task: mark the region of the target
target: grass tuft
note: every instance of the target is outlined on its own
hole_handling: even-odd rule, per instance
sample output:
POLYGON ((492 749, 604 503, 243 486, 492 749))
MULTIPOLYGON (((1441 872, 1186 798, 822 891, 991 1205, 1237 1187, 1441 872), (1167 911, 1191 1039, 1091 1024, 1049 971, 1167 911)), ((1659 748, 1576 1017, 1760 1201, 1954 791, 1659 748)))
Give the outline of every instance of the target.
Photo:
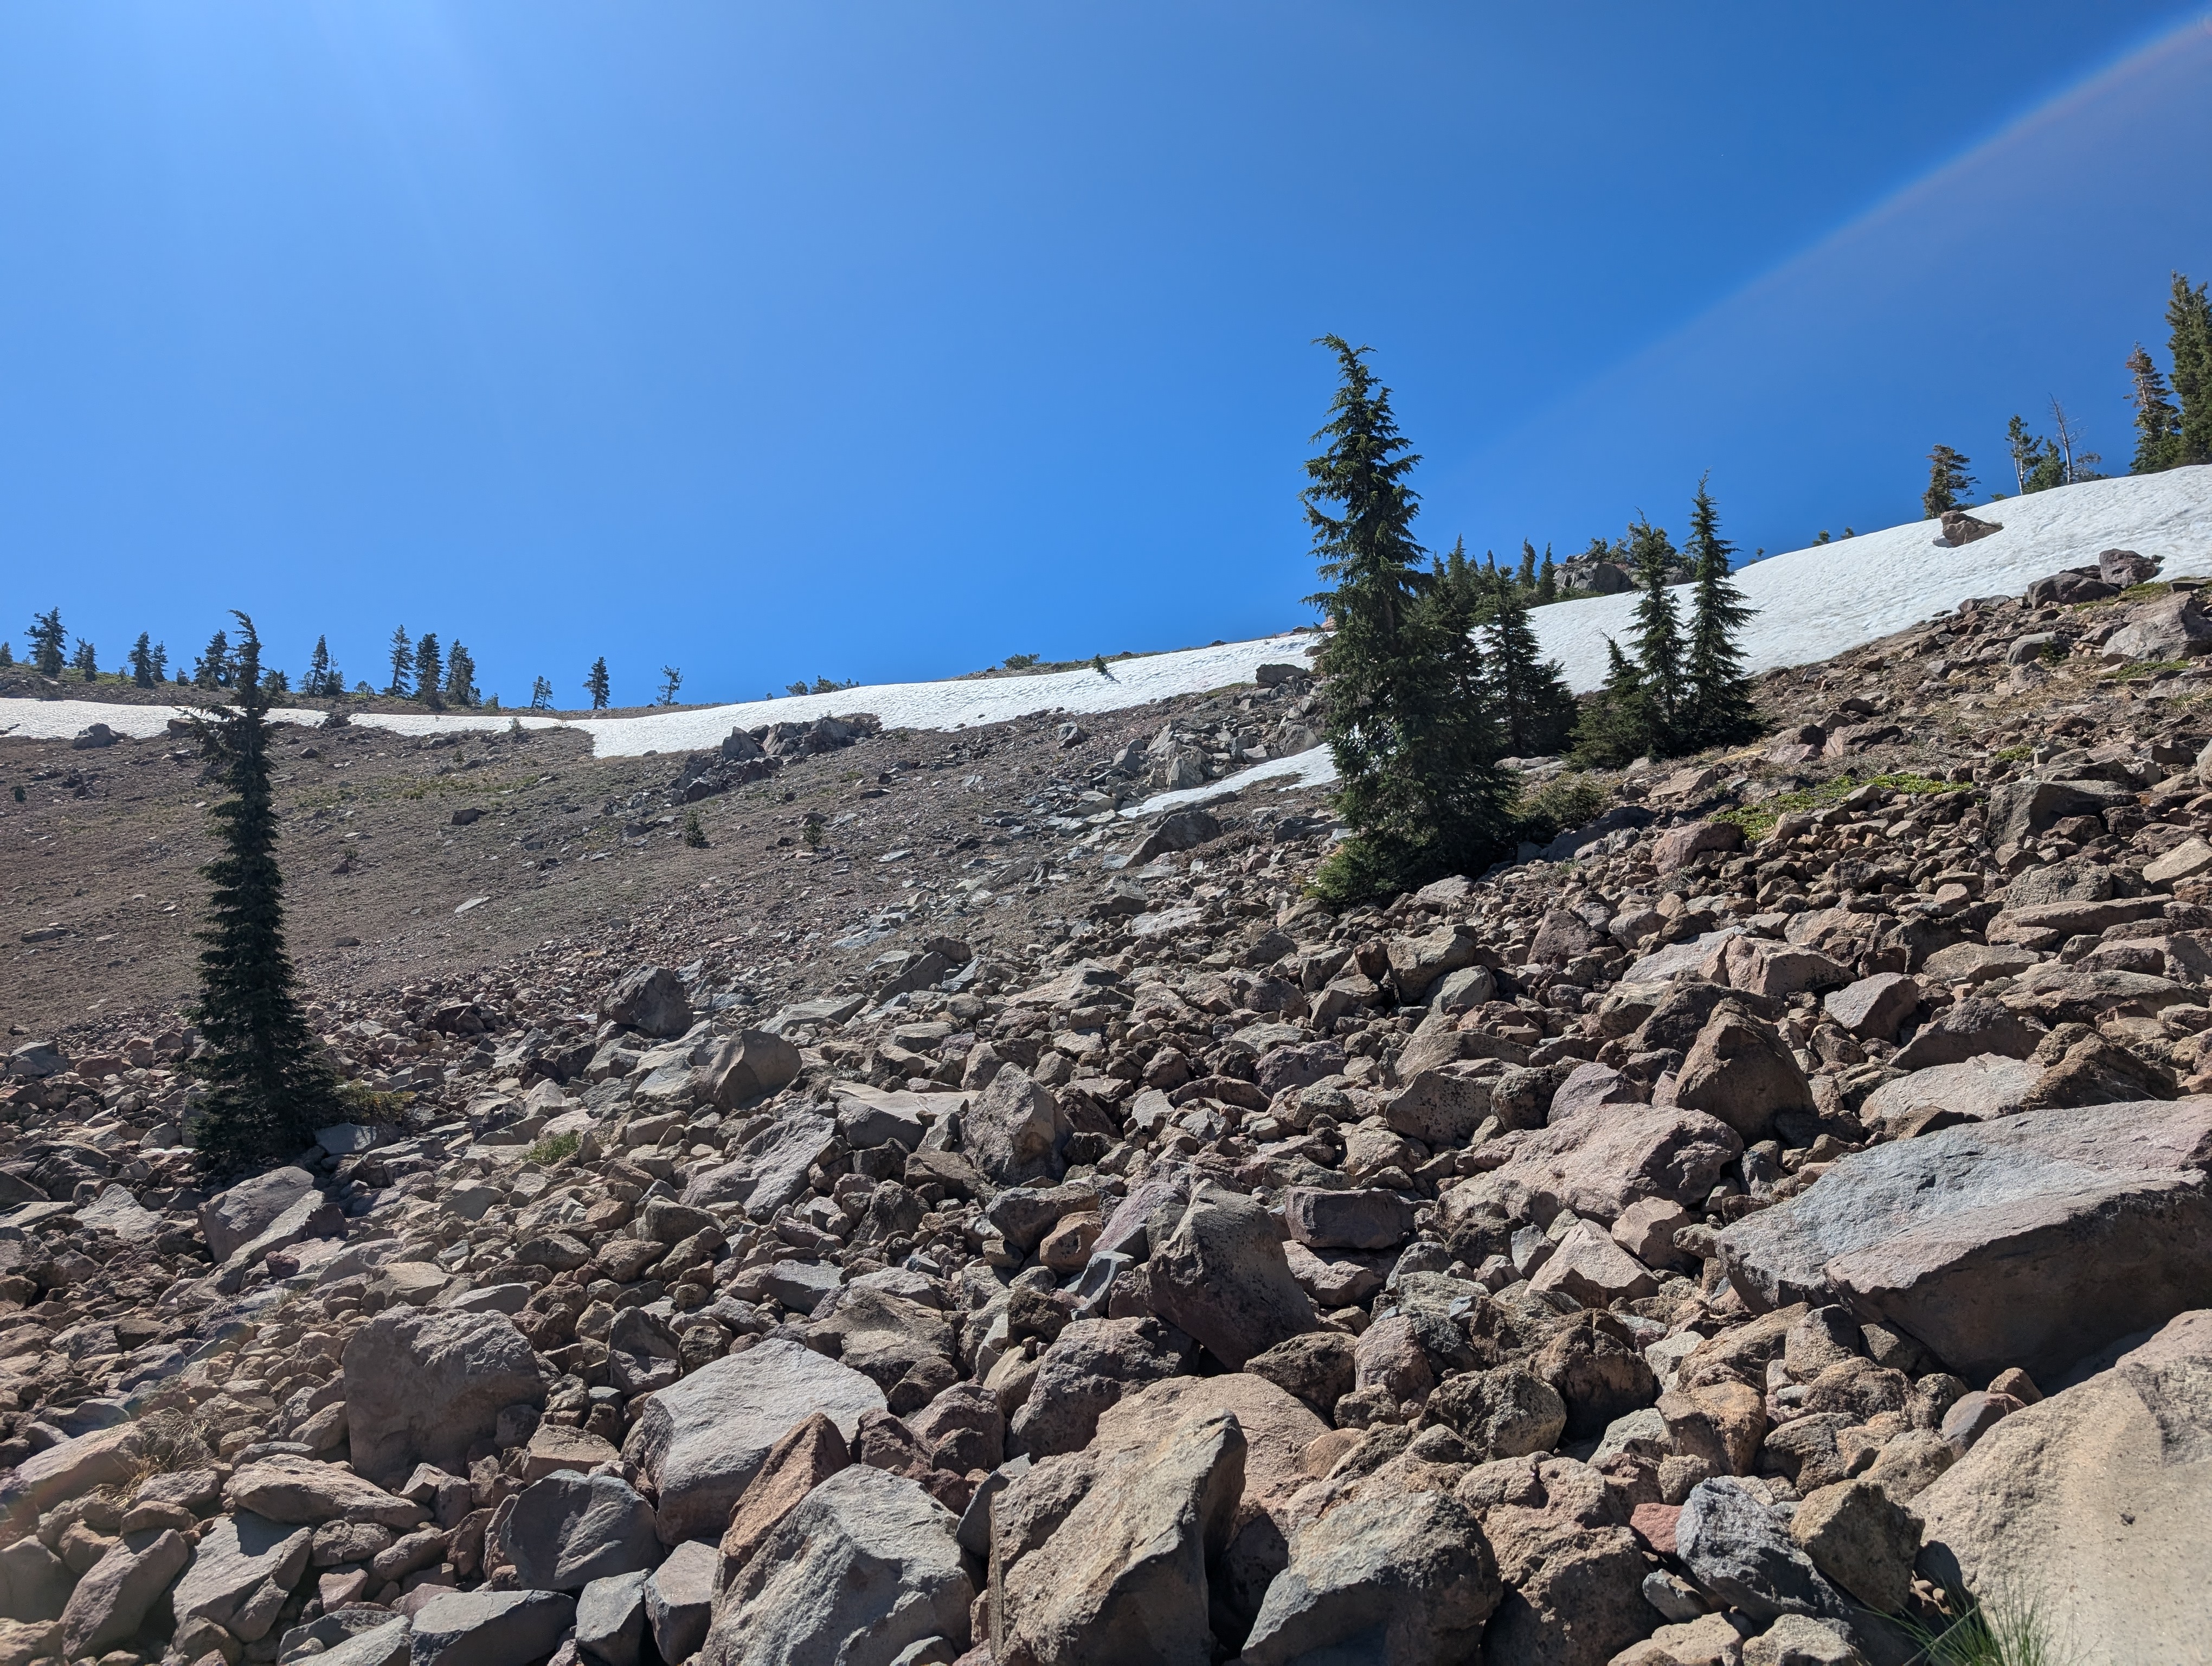
POLYGON ((2002 1599, 1976 1604, 1962 1596, 1956 1600, 1965 1608, 1960 1618, 1938 1631, 1907 1619, 1902 1623, 1927 1666, 2070 1666, 2075 1657, 2058 1645, 2049 1620, 2035 1602, 2002 1599))
POLYGON ((1756 842, 1766 837, 1782 816, 1829 808, 1863 787, 1872 786, 1909 795, 1937 794, 1963 790, 1960 784, 1908 772, 1891 772, 1863 778, 1848 774, 1808 789, 1778 794, 1759 803, 1722 812, 1709 819, 1735 824, 1742 829, 1747 842, 1756 842))
POLYGON ((580 1147, 581 1136, 574 1131, 537 1141, 526 1152, 526 1160, 544 1166, 552 1166, 574 1156, 580 1147))

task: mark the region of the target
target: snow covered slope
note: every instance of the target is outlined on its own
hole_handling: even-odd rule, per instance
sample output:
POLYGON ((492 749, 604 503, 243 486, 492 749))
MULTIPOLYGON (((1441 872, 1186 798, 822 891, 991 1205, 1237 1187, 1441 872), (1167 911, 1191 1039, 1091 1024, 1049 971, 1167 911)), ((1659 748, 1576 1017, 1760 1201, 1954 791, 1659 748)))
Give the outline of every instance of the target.
MULTIPOLYGON (((2119 547, 2164 559, 2164 576, 2212 575, 2212 466, 2197 466, 2147 477, 2096 481, 1988 504, 1972 512, 2003 530, 1956 550, 1937 544, 1937 522, 1917 523, 1767 558, 1738 571, 1737 582, 1755 613, 1741 638, 1750 671, 1816 662, 1950 610, 1970 596, 2016 594, 2035 580, 2066 568, 2094 564, 2101 550, 2119 547)), ((1544 654, 1560 661, 1575 690, 1594 690, 1604 680, 1607 636, 1629 643, 1637 597, 1632 593, 1537 609, 1532 617, 1544 654)))
MULTIPOLYGON (((1948 610, 1970 596, 2016 593, 2035 579, 2067 567, 2094 563, 2100 550, 2118 546, 2164 559, 2166 575, 2212 575, 2212 465, 2092 483, 1987 505, 1975 513, 2004 530, 1957 550, 1936 544, 1937 524, 1925 521, 1772 557, 1741 570, 1737 581, 1755 612, 1742 637, 1751 670, 1820 660, 1948 610)), ((1057 709, 1074 714, 1115 709, 1249 681, 1263 662, 1303 663, 1310 633, 1121 660, 1103 677, 1089 669, 1038 676, 877 685, 837 692, 617 718, 560 719, 527 714, 360 714, 355 722, 412 736, 437 731, 503 728, 518 717, 527 727, 570 727, 587 732, 602 757, 708 749, 737 727, 841 713, 872 712, 887 726, 943 730, 1057 709)), ((1604 676, 1607 637, 1630 634, 1635 596, 1582 599, 1535 611, 1534 622, 1544 654, 1559 660, 1577 691, 1596 687, 1604 676)), ((0 735, 67 739, 96 721, 137 739, 156 736, 181 708, 75 701, 0 700, 0 735)), ((288 721, 314 724, 319 712, 280 711, 288 721)), ((1194 794, 1212 797, 1218 782, 1194 794)))

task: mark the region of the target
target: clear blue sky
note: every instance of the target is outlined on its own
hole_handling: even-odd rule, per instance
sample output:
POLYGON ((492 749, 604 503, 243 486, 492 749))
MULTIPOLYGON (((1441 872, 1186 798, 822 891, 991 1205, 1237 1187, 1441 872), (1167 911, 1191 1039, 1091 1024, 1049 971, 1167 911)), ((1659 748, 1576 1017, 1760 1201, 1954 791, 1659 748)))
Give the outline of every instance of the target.
POLYGON ((687 698, 750 698, 803 676, 894 679, 962 672, 1024 650, 1058 658, 1253 635, 1312 617, 1298 468, 1331 390, 1322 331, 1369 343, 1419 451, 1428 543, 1574 550, 1642 509, 1675 528, 1702 471, 1746 550, 1911 518, 1931 442, 1958 445, 1996 485, 2004 417, 2062 397, 2117 467, 2130 451, 2120 362, 2138 336, 2160 345, 2168 268, 2212 277, 2212 24, 2203 5, 1997 0, 1816 7, 1717 3, 951 3, 358 0, 25 0, 0 12, 0 626, 15 637, 47 605, 113 662, 141 629, 187 654, 238 605, 295 672, 325 631, 349 678, 374 677, 394 624, 469 643, 486 686, 518 702, 542 672, 569 704, 593 655, 609 657, 618 702, 646 701, 664 662, 684 668, 687 698))

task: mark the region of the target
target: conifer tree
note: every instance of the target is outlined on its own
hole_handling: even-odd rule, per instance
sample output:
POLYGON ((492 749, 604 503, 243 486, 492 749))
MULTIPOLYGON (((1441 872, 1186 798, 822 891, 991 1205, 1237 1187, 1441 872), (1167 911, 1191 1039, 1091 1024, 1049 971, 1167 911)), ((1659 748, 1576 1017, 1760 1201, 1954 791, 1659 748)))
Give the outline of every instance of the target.
POLYGON ((416 643, 414 667, 416 697, 435 709, 442 705, 442 688, 444 678, 443 655, 436 635, 426 632, 416 643))
POLYGON ((683 676, 680 669, 664 665, 662 682, 656 703, 663 707, 673 707, 678 703, 677 696, 682 684, 683 676))
POLYGON ((1705 478, 1701 478, 1693 502, 1690 536, 1686 547, 1695 569, 1692 612, 1684 677, 1687 708, 1682 714, 1678 744, 1683 751, 1718 745, 1736 745, 1756 735, 1759 727, 1736 637, 1753 613, 1729 575, 1733 547, 1718 535, 1717 513, 1705 478))
POLYGON ((2136 445, 2130 471, 2139 474, 2160 471, 2175 466, 2181 460, 2181 416, 2169 393, 2167 385, 2149 353, 2137 342, 2125 363, 2131 382, 2129 401, 2136 408, 2136 445))
POLYGON ((1523 592, 1533 593, 1537 584, 1537 556, 1532 542, 1524 538, 1523 546, 1517 576, 1518 585, 1523 592))
POLYGON ((196 720, 206 779, 225 793, 211 812, 221 853, 202 872, 211 885, 208 918, 200 931, 200 995, 194 1018, 206 1044, 186 1067, 205 1091, 197 1142, 221 1166, 237 1167, 289 1156, 313 1141, 315 1129, 340 1119, 336 1079, 302 1014, 283 938, 283 879, 275 852, 278 830, 271 790, 267 692, 259 667, 258 635, 248 616, 234 612, 241 634, 232 685, 237 700, 217 718, 196 720))
POLYGON ((79 637, 70 667, 76 671, 82 680, 88 683, 95 680, 98 675, 94 645, 88 640, 79 637))
POLYGON ((343 677, 335 672, 325 635, 319 635, 302 686, 303 694, 313 697, 327 696, 342 691, 343 677))
POLYGON ((1930 477, 1923 501, 1927 519, 1939 519, 1946 512, 1960 508, 1962 495, 1971 490, 1975 483, 1966 470, 1971 459, 1948 446, 1939 444, 1929 453, 1930 477))
POLYGON ((529 705, 530 710, 548 710, 552 708, 554 690, 550 680, 541 675, 534 678, 529 705))
POLYGON ((1551 755, 1565 745, 1576 717, 1575 702, 1558 661, 1544 661, 1529 617, 1529 600, 1519 587, 1509 583, 1499 587, 1486 611, 1490 685, 1501 746, 1511 756, 1524 757, 1551 755))
POLYGON ((2212 301, 2208 301, 2207 286, 2200 283, 2192 289, 2184 275, 2175 271, 2166 319, 2171 328, 2169 351, 2172 367, 2172 386, 2179 406, 2179 461, 2187 464, 2212 463, 2212 301))
POLYGON ((1665 531, 1641 519, 1630 526, 1629 552, 1641 595, 1636 611, 1636 665, 1654 725, 1647 746, 1656 756, 1667 756, 1674 749, 1674 732, 1683 699, 1682 676, 1683 648, 1677 603, 1668 584, 1668 566, 1676 554, 1665 531))
POLYGON ((599 710, 609 708, 611 690, 610 678, 605 659, 603 655, 595 660, 589 672, 584 686, 590 696, 592 710, 599 710))
POLYGON ((2017 490, 2023 495, 2043 489, 2057 482, 2050 477, 2054 469, 2055 453, 2049 442, 2028 432, 2021 416, 2016 414, 2009 419, 2007 430, 2008 452, 2015 471, 2017 490))
POLYGON ((27 636, 31 663, 41 677, 59 679, 65 665, 64 648, 66 635, 59 617, 58 609, 55 608, 44 614, 34 616, 27 636))
POLYGON ((11 644, 3 638, 0 638, 0 669, 12 668, 15 664, 11 644))
POLYGON ((149 634, 143 631, 126 657, 135 686, 143 689, 153 689, 160 679, 160 670, 156 663, 149 634))
POLYGON ((1389 395, 1364 362, 1367 351, 1332 335, 1322 341, 1337 357, 1340 381, 1328 422, 1315 436, 1326 448, 1305 465, 1310 484, 1302 496, 1325 589, 1311 599, 1331 616, 1335 627, 1317 658, 1325 692, 1324 726, 1340 777, 1335 803, 1352 831, 1316 877, 1317 891, 1344 898, 1389 895, 1454 872, 1479 872, 1498 850, 1505 836, 1510 789, 1494 763, 1495 734, 1479 678, 1479 654, 1463 628, 1465 598, 1424 571, 1410 526, 1419 502, 1406 480, 1417 461, 1395 423, 1389 395))
POLYGON ((410 695, 410 677, 415 658, 414 647, 404 626, 395 629, 389 648, 390 680, 385 693, 393 697, 404 698, 410 695))
POLYGON ((1539 605, 1547 605, 1559 599, 1556 568, 1550 543, 1547 541, 1540 570, 1537 588, 1537 601, 1539 605))
POLYGON ((204 689, 211 690, 232 686, 235 671, 226 631, 218 629, 214 634, 194 670, 192 683, 204 689))
POLYGON ((445 680, 445 698, 447 703, 462 708, 471 708, 480 703, 481 696, 475 682, 473 657, 457 639, 447 656, 445 680))
POLYGON ((1638 672, 1614 639, 1607 638, 1608 675, 1599 690, 1581 705, 1569 758, 1577 768, 1618 768, 1647 753, 1656 727, 1656 715, 1638 672))

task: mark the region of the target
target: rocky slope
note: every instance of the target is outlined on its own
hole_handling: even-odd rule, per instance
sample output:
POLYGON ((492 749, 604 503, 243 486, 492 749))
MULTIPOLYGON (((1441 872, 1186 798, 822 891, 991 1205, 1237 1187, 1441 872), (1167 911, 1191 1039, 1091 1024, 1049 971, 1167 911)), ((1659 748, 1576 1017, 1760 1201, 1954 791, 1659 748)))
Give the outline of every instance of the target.
MULTIPOLYGON (((374 1097, 290 1167, 218 1189, 180 1141, 188 1030, 172 1011, 18 1037, 9 1064, 0 1218, 0 1661, 397 1663, 1902 1663, 1960 1590, 2028 1608, 2081 1661, 2185 1660, 2212 1627, 2203 1503, 2212 1479, 2212 811, 2201 658, 2212 635, 2191 590, 2136 587, 2125 565, 1967 607, 1838 660, 1764 679, 1776 733, 1748 752, 1606 779, 1612 807, 1537 860, 1334 915, 1299 895, 1329 836, 1313 795, 1265 787, 1131 826, 1111 812, 1188 752, 1218 770, 1296 717, 1296 682, 1178 711, 990 732, 1027 764, 999 824, 921 808, 900 891, 808 899, 733 885, 671 886, 615 932, 556 934, 426 976, 411 965, 319 984, 318 1022, 374 1097), (776 979, 743 933, 788 933, 776 979)), ((757 813, 784 818, 781 875, 882 856, 825 806, 814 842, 780 787, 848 751, 792 764, 757 813)), ((938 737, 894 769, 948 787, 975 737, 938 737)), ((664 758, 653 814, 678 814, 681 769, 664 758)))

